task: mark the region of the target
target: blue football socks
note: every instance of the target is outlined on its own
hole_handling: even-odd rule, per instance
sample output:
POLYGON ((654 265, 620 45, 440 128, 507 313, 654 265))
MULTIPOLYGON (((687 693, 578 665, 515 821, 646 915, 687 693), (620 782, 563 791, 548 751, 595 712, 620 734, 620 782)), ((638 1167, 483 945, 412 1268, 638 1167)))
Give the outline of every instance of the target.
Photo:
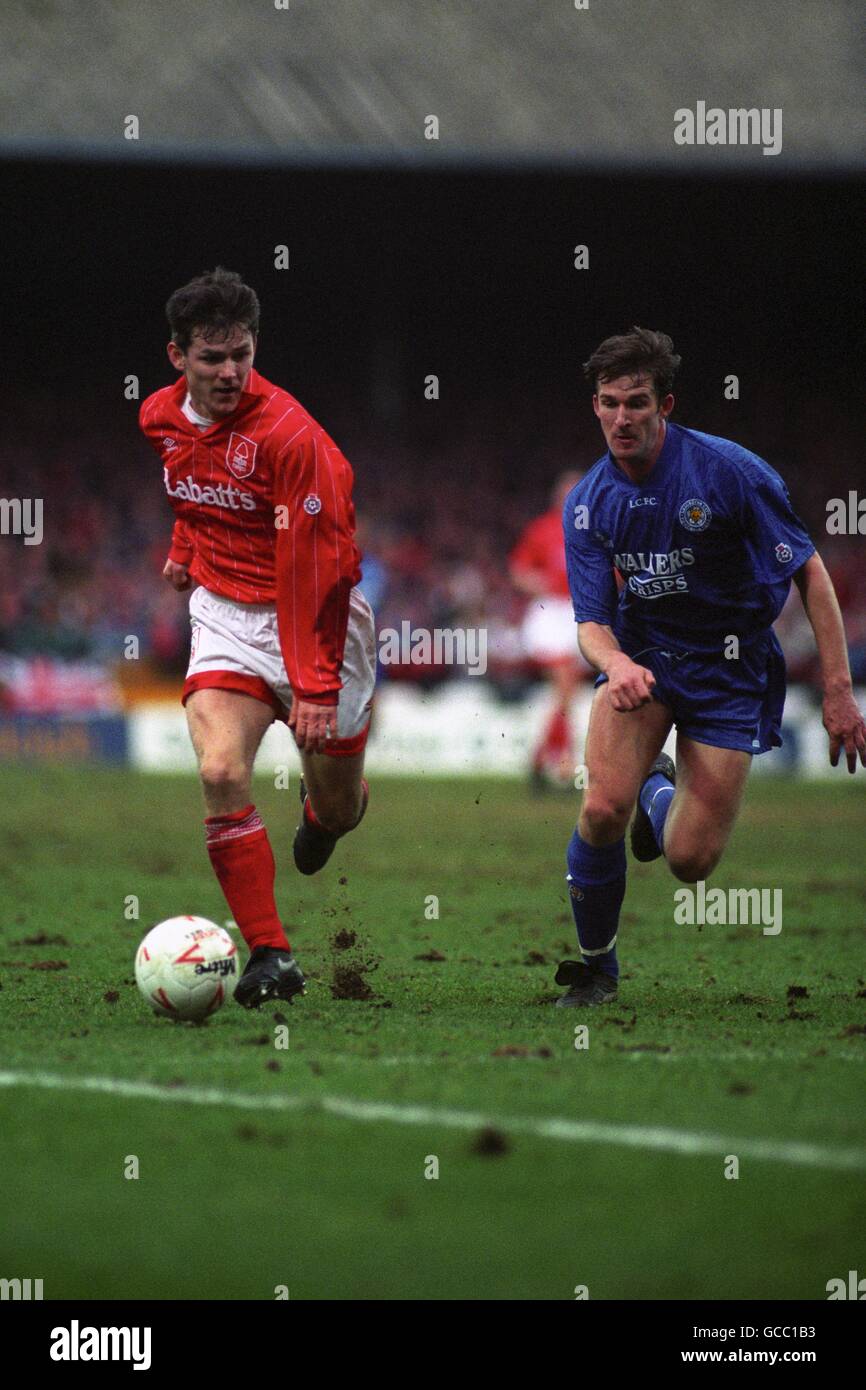
POLYGON ((619 915, 626 889, 626 857, 624 837, 611 846, 594 847, 584 842, 576 829, 568 846, 567 857, 570 900, 582 957, 586 964, 596 966, 617 979, 618 973, 616 943, 619 915))
POLYGON ((658 848, 663 853, 663 833, 665 820, 672 801, 675 788, 672 782, 660 772, 654 772, 645 781, 639 795, 639 804, 649 818, 658 848))

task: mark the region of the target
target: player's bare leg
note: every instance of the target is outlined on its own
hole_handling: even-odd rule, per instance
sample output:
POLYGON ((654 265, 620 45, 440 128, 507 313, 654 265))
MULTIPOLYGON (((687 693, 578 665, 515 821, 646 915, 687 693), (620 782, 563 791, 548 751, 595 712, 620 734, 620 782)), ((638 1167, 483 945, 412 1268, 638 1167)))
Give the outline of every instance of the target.
POLYGON ((197 758, 205 803, 210 816, 219 816, 239 810, 249 802, 253 763, 263 736, 273 719, 273 710, 259 700, 239 692, 214 688, 195 691, 188 697, 185 707, 189 732, 197 758))
POLYGON ((548 661, 544 665, 544 673, 551 699, 537 744, 533 752, 530 780, 531 790, 541 792, 557 788, 570 791, 573 786, 573 747, 570 718, 572 705, 577 685, 577 669, 573 658, 548 661))
POLYGON ((550 669, 551 682, 556 702, 554 717, 559 732, 561 745, 557 768, 557 776, 563 786, 572 786, 574 774, 574 751, 571 721, 572 708, 578 685, 578 670, 573 659, 555 663, 550 669))
POLYGON ((672 724, 672 712, 659 701, 653 700, 638 709, 625 712, 616 711, 610 703, 609 684, 599 686, 593 700, 584 755, 587 771, 587 785, 578 822, 578 830, 582 839, 594 846, 609 846, 623 837, 640 788, 652 763, 665 742, 672 724))
POLYGON ((273 719, 273 709, 262 701, 239 692, 210 688, 193 691, 186 701, 187 720, 199 767, 208 816, 205 822, 209 857, 235 921, 252 953, 233 996, 243 1007, 254 1008, 272 997, 288 1000, 304 990, 304 980, 278 915, 274 896, 275 862, 264 824, 250 798, 253 762, 264 733, 273 719))
POLYGON ((336 835, 342 835, 355 827, 361 817, 364 800, 363 783, 364 751, 348 756, 335 756, 304 751, 301 756, 305 785, 315 816, 321 825, 336 835))
POLYGON ((677 785, 663 826, 663 850, 671 872, 680 880, 691 883, 707 879, 719 862, 737 818, 752 760, 747 752, 710 746, 679 735, 677 741, 677 785))
POLYGON ((585 752, 587 783, 578 823, 567 852, 569 893, 582 960, 561 962, 555 982, 569 987, 558 1006, 581 1007, 598 1005, 616 998, 618 971, 616 948, 618 921, 626 884, 625 830, 643 780, 666 739, 672 723, 672 711, 655 699, 625 713, 613 709, 607 682, 598 688, 593 702, 585 752))
POLYGON ((363 776, 364 751, 346 756, 337 756, 304 750, 301 754, 303 777, 301 788, 302 822, 295 837, 294 848, 295 863, 301 873, 312 874, 322 868, 329 858, 339 838, 356 827, 364 815, 368 799, 368 786, 363 776))

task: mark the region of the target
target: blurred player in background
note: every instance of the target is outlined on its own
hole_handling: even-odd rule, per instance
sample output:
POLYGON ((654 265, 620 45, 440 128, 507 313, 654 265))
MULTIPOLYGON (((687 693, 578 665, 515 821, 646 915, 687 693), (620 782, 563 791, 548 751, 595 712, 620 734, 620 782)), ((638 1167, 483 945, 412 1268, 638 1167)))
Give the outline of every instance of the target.
POLYGON ((375 673, 375 636, 371 608, 357 588, 360 572, 352 497, 353 471, 335 443, 294 398, 252 369, 259 327, 259 299, 237 274, 218 268, 176 291, 165 306, 172 336, 166 351, 180 379, 144 400, 139 426, 162 461, 164 486, 177 518, 163 576, 179 591, 195 586, 190 602, 191 656, 182 697, 205 795, 207 852, 233 915, 251 953, 234 995, 245 1008, 301 993, 305 983, 277 911, 274 894, 275 862, 266 830, 250 796, 253 763, 261 740, 274 718, 288 722, 302 759, 301 822, 294 839, 295 867, 309 875, 325 865, 339 837, 356 826, 365 812, 369 791, 362 775, 375 673))
POLYGON ((562 540, 562 510, 567 495, 584 474, 570 470, 561 474, 553 486, 550 510, 529 522, 511 553, 509 563, 512 583, 530 599, 523 621, 522 637, 524 650, 549 680, 554 700, 531 761, 531 786, 538 791, 551 787, 573 790, 575 774, 575 752, 572 725, 572 704, 580 680, 592 672, 578 650, 562 540))
POLYGON ((581 650, 599 672, 586 744, 587 786, 567 857, 569 890, 582 960, 561 962, 556 983, 570 986, 558 1005, 593 1006, 614 999, 618 990, 617 930, 626 884, 625 830, 637 802, 631 833, 632 853, 641 862, 663 857, 674 876, 687 884, 705 880, 716 868, 735 822, 753 757, 779 745, 786 686, 784 655, 772 627, 795 580, 817 646, 831 765, 836 766, 843 748, 851 774, 866 760, 866 724, 854 698, 842 619, 831 579, 791 504, 783 479, 762 460, 734 442, 671 424, 672 384, 680 360, 666 334, 637 329, 604 341, 583 368, 594 389, 593 406, 609 449, 565 500, 563 519, 568 572, 581 650), (677 728, 676 764, 661 751, 672 726, 677 728))

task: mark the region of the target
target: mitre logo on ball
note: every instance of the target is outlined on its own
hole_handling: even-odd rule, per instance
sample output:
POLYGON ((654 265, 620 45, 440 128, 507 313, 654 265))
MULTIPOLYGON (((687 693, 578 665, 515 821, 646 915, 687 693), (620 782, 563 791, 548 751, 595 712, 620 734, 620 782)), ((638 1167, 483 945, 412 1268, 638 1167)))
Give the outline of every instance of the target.
POLYGON ((226 462, 229 469, 236 478, 242 479, 251 475, 254 469, 257 444, 241 434, 233 432, 230 437, 226 454, 226 462))

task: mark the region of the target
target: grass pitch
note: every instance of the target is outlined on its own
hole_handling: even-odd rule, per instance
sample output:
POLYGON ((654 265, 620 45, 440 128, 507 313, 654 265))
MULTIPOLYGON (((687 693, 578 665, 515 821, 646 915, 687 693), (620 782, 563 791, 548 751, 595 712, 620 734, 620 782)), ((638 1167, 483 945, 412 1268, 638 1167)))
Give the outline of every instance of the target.
POLYGON ((44 1279, 45 1298, 271 1299, 284 1286, 292 1299, 572 1299, 580 1285, 594 1298, 826 1298, 826 1283, 862 1263, 864 1225, 866 978, 866 801, 861 778, 814 785, 756 780, 713 886, 782 888, 785 925, 775 938, 755 926, 674 926, 674 881, 662 864, 632 865, 619 942, 624 977, 616 1004, 586 1013, 553 1009, 555 962, 577 952, 562 875, 577 799, 534 800, 516 783, 374 780, 370 813, 316 880, 298 877, 290 860, 297 796, 261 780, 254 791, 277 854, 279 903, 310 985, 303 1001, 247 1014, 231 1003, 205 1027, 177 1025, 150 1014, 132 982, 135 945, 153 922, 188 910, 223 922, 228 914, 207 862, 196 781, 105 770, 5 770, 0 839, 4 908, 0 930, 2 1065, 0 1275, 44 1279), (123 916, 129 894, 139 898, 139 920, 123 916), (589 1046, 576 1049, 575 1026, 586 1023, 589 1046), (288 1023, 288 1049, 277 1048, 281 1017, 288 1023))

